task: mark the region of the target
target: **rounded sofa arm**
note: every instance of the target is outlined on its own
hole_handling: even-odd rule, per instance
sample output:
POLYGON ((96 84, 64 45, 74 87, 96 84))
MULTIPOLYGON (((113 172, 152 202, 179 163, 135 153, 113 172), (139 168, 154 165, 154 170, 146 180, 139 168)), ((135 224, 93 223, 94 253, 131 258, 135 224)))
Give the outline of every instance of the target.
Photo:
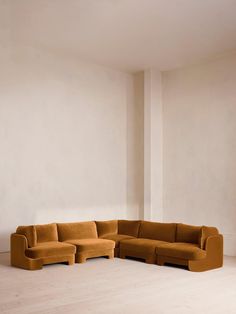
POLYGON ((42 268, 42 261, 39 259, 33 259, 29 258, 25 255, 25 251, 28 247, 28 245, 27 238, 23 235, 15 233, 11 234, 11 265, 14 266, 29 270, 37 270, 42 268))
POLYGON ((213 251, 217 250, 221 252, 221 250, 223 255, 223 235, 221 234, 217 234, 219 235, 214 235, 210 236, 206 239, 205 250, 208 251, 213 251))
POLYGON ((218 261, 219 264, 223 265, 223 235, 219 234, 218 235, 210 236, 208 237, 206 241, 206 245, 205 249, 207 253, 207 257, 211 259, 213 261, 218 261))
POLYGON ((197 260, 190 260, 188 263, 189 270, 198 272, 200 271, 204 271, 212 269, 219 268, 223 266, 223 237, 220 233, 216 235, 210 235, 206 240, 205 247, 206 253, 206 257, 205 259, 197 260))

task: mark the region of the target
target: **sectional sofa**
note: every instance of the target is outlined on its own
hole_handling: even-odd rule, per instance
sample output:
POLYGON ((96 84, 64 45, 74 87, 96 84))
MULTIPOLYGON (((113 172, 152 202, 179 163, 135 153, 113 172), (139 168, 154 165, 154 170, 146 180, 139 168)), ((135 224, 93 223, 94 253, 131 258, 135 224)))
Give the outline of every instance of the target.
POLYGON ((118 257, 122 258, 131 257, 142 259, 147 263, 162 265, 166 264, 183 265, 192 271, 205 271, 223 266, 223 238, 215 227, 199 226, 195 226, 178 223, 165 223, 145 221, 117 220, 110 220, 108 221, 97 221, 66 223, 56 223, 41 225, 21 226, 17 228, 16 232, 11 235, 11 265, 25 269, 32 270, 41 269, 44 264, 65 262, 70 265, 74 263, 83 263, 88 258, 104 256, 109 258, 118 257))

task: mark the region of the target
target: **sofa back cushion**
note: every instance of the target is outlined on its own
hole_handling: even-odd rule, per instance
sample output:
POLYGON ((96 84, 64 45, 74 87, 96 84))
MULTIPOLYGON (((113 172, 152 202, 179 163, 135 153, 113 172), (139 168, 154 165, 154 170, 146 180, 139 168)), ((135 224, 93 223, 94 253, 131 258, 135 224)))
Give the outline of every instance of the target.
POLYGON ((31 226, 19 226, 16 231, 16 233, 23 235, 27 238, 28 245, 30 248, 36 246, 37 242, 37 238, 36 229, 34 225, 29 225, 31 226))
POLYGON ((118 232, 118 221, 116 220, 109 220, 107 221, 96 221, 97 231, 99 237, 109 234, 117 234, 118 232))
POLYGON ((176 229, 176 224, 174 223, 164 223, 156 222, 142 221, 140 227, 139 234, 139 238, 143 238, 157 240, 170 242, 174 242, 175 241, 176 229))
POLYGON ((177 225, 176 238, 176 242, 182 242, 198 244, 200 246, 201 246, 202 228, 201 226, 194 226, 180 223, 178 224, 177 225))
POLYGON ((37 236, 37 243, 47 242, 54 241, 58 241, 58 236, 57 227, 56 223, 50 223, 52 224, 35 225, 37 236))
POLYGON ((96 224, 93 220, 88 222, 84 222, 66 223, 61 223, 57 224, 58 228, 59 241, 65 241, 75 239, 81 239, 98 238, 97 233, 96 224))
POLYGON ((139 229, 140 225, 140 221, 138 220, 118 220, 118 234, 129 235, 129 236, 138 237, 139 229))

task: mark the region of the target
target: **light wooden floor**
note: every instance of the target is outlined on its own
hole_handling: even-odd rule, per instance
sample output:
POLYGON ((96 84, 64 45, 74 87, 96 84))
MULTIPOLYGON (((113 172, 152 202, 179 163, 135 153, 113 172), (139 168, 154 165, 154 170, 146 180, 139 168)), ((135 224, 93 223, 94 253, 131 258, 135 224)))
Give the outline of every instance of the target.
POLYGON ((109 260, 103 258, 93 259, 84 264, 77 264, 73 266, 59 265, 50 265, 39 271, 27 271, 15 268, 9 267, 9 254, 0 254, 0 313, 25 314, 29 313, 46 314, 62 314, 77 313, 84 314, 91 313, 114 314, 119 313, 123 314, 130 313, 153 313, 158 314, 167 313, 192 314, 196 313, 207 314, 211 313, 218 314, 236 314, 236 258, 225 257, 225 268, 202 273, 194 273, 181 269, 170 267, 160 267, 156 265, 151 265, 136 261, 119 259, 109 260))

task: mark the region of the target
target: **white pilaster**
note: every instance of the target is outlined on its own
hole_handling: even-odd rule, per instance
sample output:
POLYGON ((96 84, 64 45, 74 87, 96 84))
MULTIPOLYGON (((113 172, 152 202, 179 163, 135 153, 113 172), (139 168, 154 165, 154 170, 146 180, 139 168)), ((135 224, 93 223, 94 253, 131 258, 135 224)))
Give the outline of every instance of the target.
POLYGON ((163 139, 162 132, 163 127, 162 123, 162 87, 161 72, 157 70, 151 69, 145 71, 144 82, 144 219, 162 221, 163 217, 162 193, 163 167, 162 153, 163 139))

